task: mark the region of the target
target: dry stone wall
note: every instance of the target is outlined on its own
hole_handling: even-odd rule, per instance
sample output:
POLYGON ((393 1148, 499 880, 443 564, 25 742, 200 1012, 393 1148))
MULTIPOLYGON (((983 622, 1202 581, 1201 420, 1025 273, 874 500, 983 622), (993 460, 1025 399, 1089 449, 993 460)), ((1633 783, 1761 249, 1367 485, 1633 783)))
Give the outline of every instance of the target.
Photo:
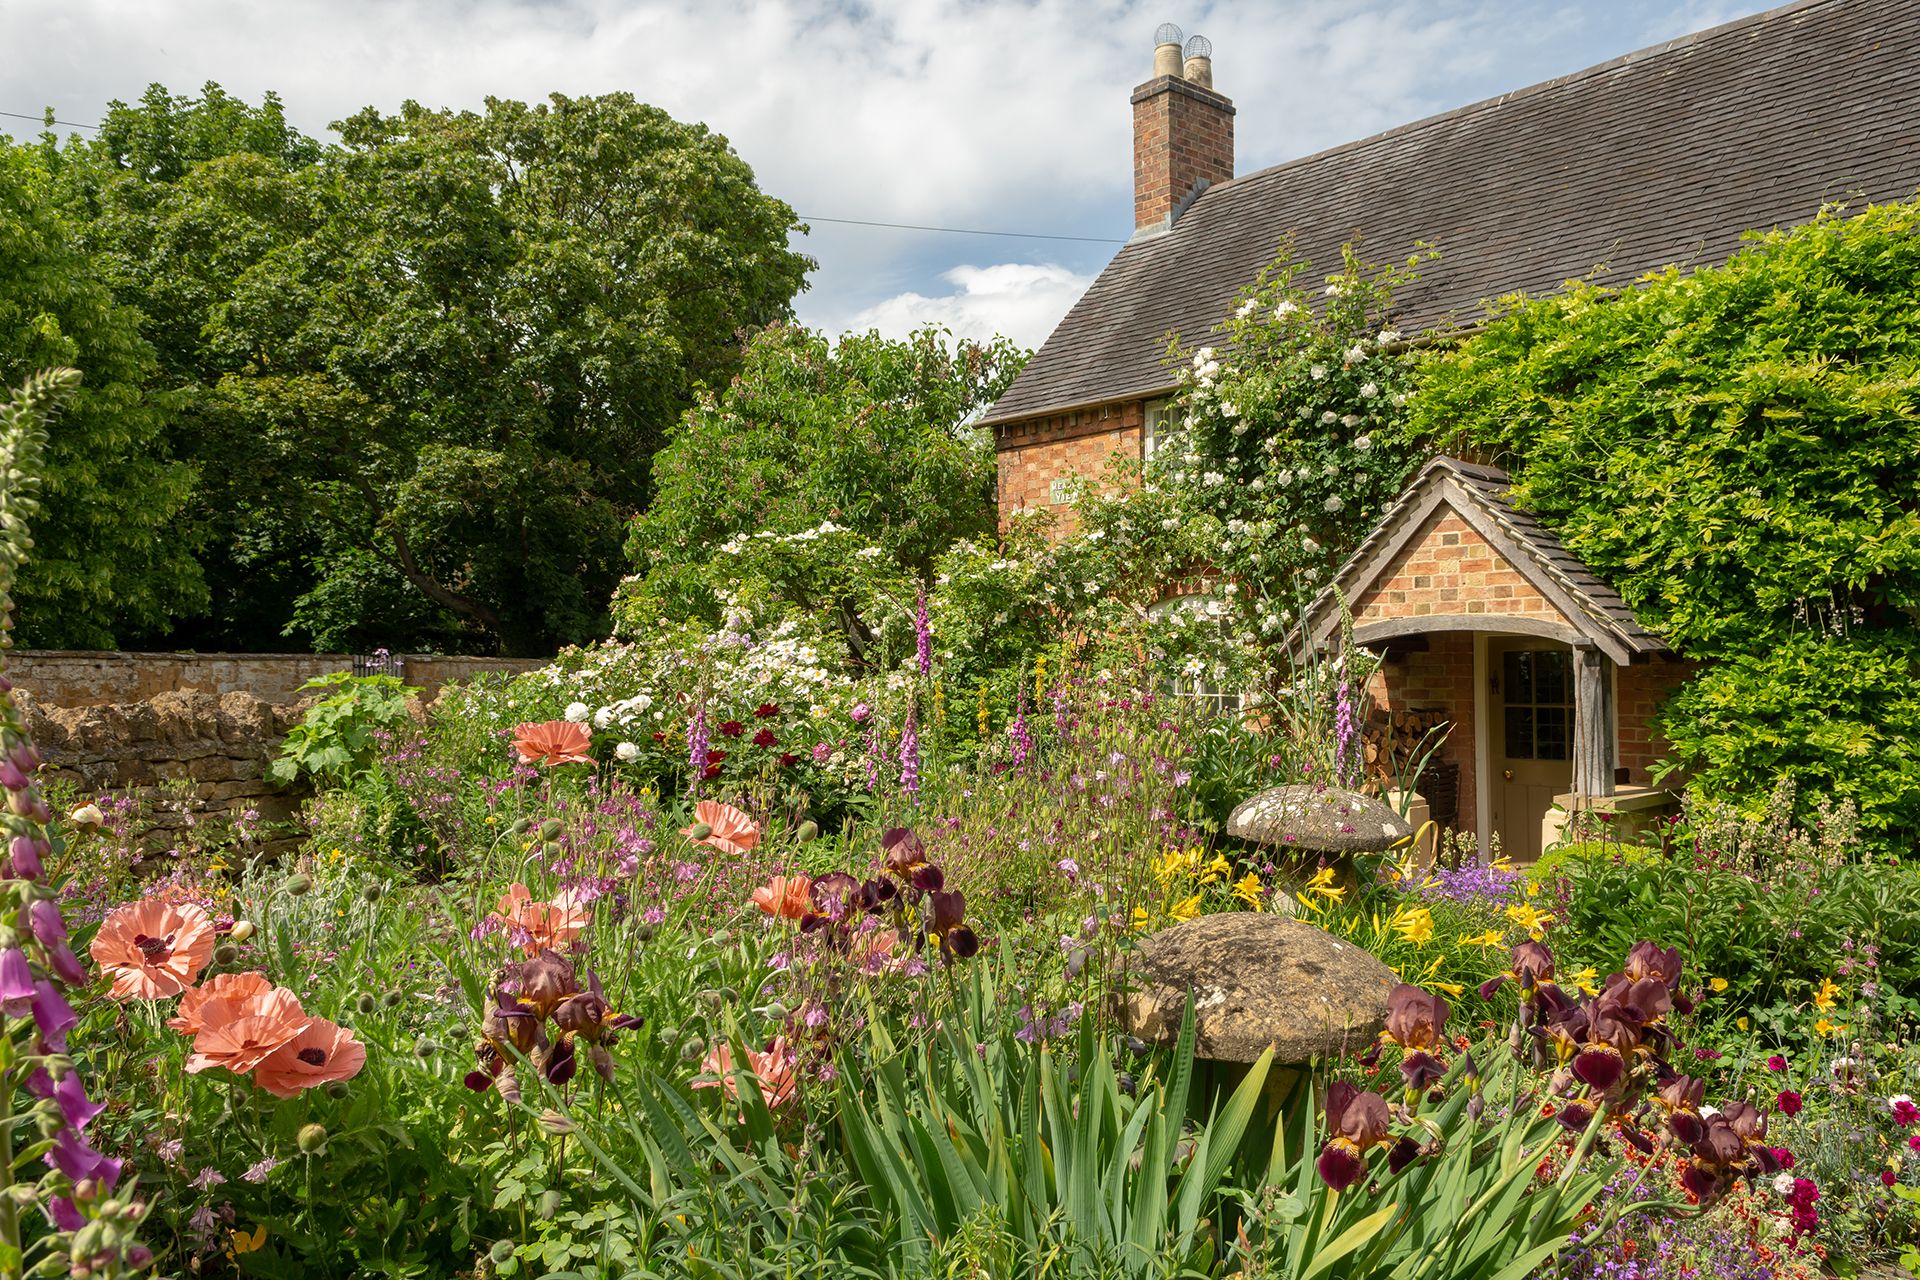
MULTIPOLYGON (((227 654, 219 653, 14 650, 6 656, 7 674, 14 684, 47 706, 74 707, 133 703, 171 692, 198 691, 218 696, 241 691, 273 704, 291 704, 301 699, 300 687, 312 678, 353 669, 351 654, 227 654)), ((401 655, 404 680, 423 689, 423 701, 431 702, 444 685, 488 672, 520 672, 543 666, 545 660, 401 655)))

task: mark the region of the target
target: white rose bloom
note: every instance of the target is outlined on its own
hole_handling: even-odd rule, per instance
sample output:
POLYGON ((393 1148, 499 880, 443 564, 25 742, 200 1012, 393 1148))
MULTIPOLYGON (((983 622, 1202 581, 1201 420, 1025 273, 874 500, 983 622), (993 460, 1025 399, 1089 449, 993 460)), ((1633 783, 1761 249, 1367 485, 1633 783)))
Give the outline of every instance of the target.
POLYGON ((592 710, 585 702, 575 701, 566 706, 564 717, 568 722, 583 723, 587 721, 592 710))
POLYGON ((1290 469, 1283 469, 1276 473, 1276 480, 1283 487, 1291 486, 1294 480, 1294 472, 1290 469))
POLYGON ((1364 398, 1371 399, 1378 395, 1379 389, 1376 383, 1370 381, 1362 385, 1358 393, 1364 398))
POLYGON ((1323 364, 1316 363, 1311 366, 1309 370, 1310 376, 1313 380, 1318 381, 1324 380, 1327 375, 1327 367, 1323 364))
POLYGON ((619 761, 630 762, 639 758, 640 748, 634 743, 630 741, 622 741, 615 746, 614 754, 619 761))
POLYGON ((1331 425, 1338 420, 1338 416, 1331 410, 1327 410, 1322 413, 1321 418, 1321 422, 1326 425, 1331 425))
POLYGON ((1326 511, 1331 514, 1337 513, 1343 509, 1344 503, 1339 495, 1330 495, 1323 504, 1326 511))
POLYGON ((1290 300, 1283 300, 1274 308, 1274 317, 1281 318, 1298 310, 1297 304, 1290 300))
POLYGON ((1304 551, 1309 554, 1313 554, 1320 549, 1320 544, 1310 536, 1303 536, 1302 545, 1304 551))
POLYGON ((1193 365, 1198 369, 1214 359, 1214 349, 1209 346, 1197 350, 1193 358, 1193 365))
POLYGON ((1356 451, 1363 453, 1369 452, 1372 446, 1372 442, 1369 434, 1362 434, 1353 440, 1353 445, 1356 451))
POLYGON ((1345 361, 1349 364, 1359 363, 1365 360, 1367 356, 1367 348, 1364 340, 1347 350, 1345 354, 1345 361))
POLYGON ((1399 331, 1389 328, 1383 328, 1376 337, 1376 341, 1383 346, 1398 341, 1402 335, 1399 331))
POLYGON ((1343 291, 1342 286, 1337 282, 1329 284, 1325 290, 1325 295, 1331 297, 1336 297, 1341 295, 1343 291))
POLYGON ((1256 299, 1248 298, 1236 310, 1237 318, 1245 319, 1257 310, 1258 304, 1256 299))
POLYGON ((612 721, 615 713, 611 707, 602 707, 593 714, 593 722, 596 728, 605 729, 612 721))
POLYGON ((1351 414, 1347 414, 1342 416, 1340 420, 1342 425, 1350 429, 1358 425, 1361 420, 1357 415, 1351 414))
POLYGON ((1249 487, 1252 492, 1264 492, 1265 484, 1264 478, 1257 477, 1251 481, 1249 487))

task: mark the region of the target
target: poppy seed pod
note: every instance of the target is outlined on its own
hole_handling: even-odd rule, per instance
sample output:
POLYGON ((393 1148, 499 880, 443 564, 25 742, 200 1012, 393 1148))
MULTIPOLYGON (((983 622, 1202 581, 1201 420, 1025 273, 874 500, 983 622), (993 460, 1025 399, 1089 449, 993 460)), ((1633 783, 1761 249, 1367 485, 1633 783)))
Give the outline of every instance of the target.
POLYGON ((497 1266, 502 1266, 513 1258, 514 1252, 514 1246, 512 1241, 508 1239, 502 1239, 495 1242, 488 1252, 489 1259, 497 1266))
POLYGON ((309 892, 313 886, 312 880, 304 874, 295 874, 286 881, 283 887, 290 896, 302 896, 309 892))
POLYGON ((382 1003, 389 1009, 396 1008, 406 999, 406 993, 399 990, 389 990, 382 998, 382 1003))
POLYGON ((433 1057, 438 1051, 438 1046, 432 1039, 423 1036, 414 1043, 412 1051, 416 1057, 423 1060, 433 1057))
POLYGON ((304 1126, 298 1131, 296 1142, 299 1149, 304 1155, 315 1155, 324 1150, 329 1136, 326 1127, 317 1123, 311 1123, 304 1126))
POLYGON ((324 1090, 329 1097, 336 1100, 343 1100, 350 1096, 351 1090, 347 1082, 343 1080, 334 1080, 329 1082, 324 1086, 324 1090))
POLYGON ((541 846, 541 856, 550 863, 563 857, 565 853, 564 847, 558 843, 550 842, 541 846))

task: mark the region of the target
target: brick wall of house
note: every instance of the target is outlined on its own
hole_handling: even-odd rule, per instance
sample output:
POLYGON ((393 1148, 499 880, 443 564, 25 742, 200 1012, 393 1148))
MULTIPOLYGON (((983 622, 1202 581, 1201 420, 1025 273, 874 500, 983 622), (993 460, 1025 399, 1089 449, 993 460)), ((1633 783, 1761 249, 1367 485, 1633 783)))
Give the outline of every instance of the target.
POLYGON ((1630 782, 1637 785, 1651 784, 1650 767, 1669 753, 1671 745, 1653 729, 1653 717, 1661 701, 1699 670, 1699 663, 1655 660, 1651 662, 1616 668, 1614 692, 1617 706, 1619 751, 1617 763, 1632 770, 1630 782))
POLYGON ((1474 738, 1474 634, 1467 632, 1439 632, 1428 635, 1426 650, 1398 653, 1385 662, 1369 689, 1378 708, 1391 712, 1406 710, 1446 710, 1454 723, 1435 758, 1458 768, 1458 829, 1476 830, 1474 738))
POLYGON ((995 432, 998 451, 998 507, 1003 527, 1015 511, 1034 509, 1053 511, 1063 534, 1073 528, 1072 513, 1066 506, 1064 486, 1055 483, 1082 476, 1096 491, 1105 487, 1102 482, 1115 455, 1138 461, 1142 455, 1144 431, 1144 402, 1138 401, 1075 411, 1002 427, 995 432))
POLYGON ((1377 584, 1352 604, 1355 622, 1451 614, 1511 614, 1564 623, 1565 617, 1459 515, 1444 508, 1433 513, 1389 567, 1377 584))

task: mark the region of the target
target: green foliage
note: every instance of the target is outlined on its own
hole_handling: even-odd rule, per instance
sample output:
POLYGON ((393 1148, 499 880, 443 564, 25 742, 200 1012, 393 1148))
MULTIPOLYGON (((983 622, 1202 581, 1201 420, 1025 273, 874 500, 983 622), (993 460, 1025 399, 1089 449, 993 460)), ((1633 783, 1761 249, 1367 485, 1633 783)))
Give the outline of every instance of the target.
POLYGON ((896 343, 874 333, 845 335, 836 343, 803 328, 775 324, 752 336, 739 374, 720 392, 703 392, 654 461, 655 501, 631 526, 626 548, 636 570, 616 607, 624 627, 635 629, 665 621, 718 620, 741 578, 759 578, 761 592, 778 608, 826 616, 822 626, 842 632, 859 656, 873 639, 876 589, 853 576, 878 573, 896 587, 931 577, 935 559, 963 537, 990 542, 995 531, 994 456, 989 440, 969 422, 1010 384, 1026 357, 1004 340, 983 346, 930 328, 896 343), (848 532, 856 542, 810 544, 814 533, 848 532), (778 572, 740 559, 780 551, 778 572), (845 564, 850 552, 872 556, 870 566, 845 564))
POLYGON ((324 693, 307 711, 302 723, 289 730, 280 756, 267 767, 270 780, 286 784, 305 778, 328 784, 347 784, 370 770, 381 747, 398 730, 413 726, 407 700, 421 692, 391 675, 356 676, 342 672, 316 678, 303 686, 303 692, 324 693))
POLYGON ((1557 530, 1571 550, 1616 588, 1641 620, 1690 656, 1726 663, 1672 702, 1662 720, 1680 761, 1703 783, 1759 805, 1779 775, 1816 778, 1822 791, 1857 800, 1866 832, 1883 845, 1920 822, 1920 774, 1905 738, 1920 717, 1913 632, 1920 609, 1920 512, 1909 499, 1920 453, 1920 202, 1875 206, 1853 218, 1829 208, 1807 227, 1761 234, 1722 268, 1655 273, 1619 290, 1582 282, 1547 300, 1506 299, 1483 331, 1429 369, 1415 402, 1414 431, 1439 443, 1495 450, 1515 474, 1517 498, 1557 530))
POLYGON ((109 649, 129 633, 163 623, 205 599, 190 536, 182 537, 176 521, 190 490, 191 470, 169 457, 162 430, 172 398, 155 390, 157 370, 153 348, 140 335, 140 316, 101 283, 73 225, 53 200, 51 173, 44 153, 0 140, 0 386, 10 386, 39 369, 64 365, 82 369, 85 379, 47 443, 41 514, 35 521, 35 550, 15 589, 21 609, 19 642, 36 647, 109 649))
POLYGON ((286 128, 273 99, 255 111, 211 87, 195 101, 152 90, 137 108, 115 106, 98 138, 60 152, 70 203, 91 219, 88 234, 122 298, 152 311, 165 376, 192 391, 174 429, 179 453, 203 463, 196 526, 218 545, 216 623, 257 629, 249 610, 323 645, 368 647, 422 637, 434 645, 536 653, 605 633, 605 602, 618 578, 622 522, 649 500, 649 459, 699 383, 722 381, 737 361, 736 332, 782 318, 811 261, 785 248, 792 210, 757 191, 750 171, 722 138, 619 94, 527 104, 491 99, 483 113, 432 111, 410 102, 392 117, 368 109, 338 124, 343 145, 323 148, 286 128))
POLYGON ((39 497, 47 440, 47 423, 80 385, 81 378, 77 370, 56 368, 31 375, 0 404, 0 628, 11 629, 13 608, 11 597, 21 567, 30 561, 33 541, 27 529, 43 510, 39 497))

